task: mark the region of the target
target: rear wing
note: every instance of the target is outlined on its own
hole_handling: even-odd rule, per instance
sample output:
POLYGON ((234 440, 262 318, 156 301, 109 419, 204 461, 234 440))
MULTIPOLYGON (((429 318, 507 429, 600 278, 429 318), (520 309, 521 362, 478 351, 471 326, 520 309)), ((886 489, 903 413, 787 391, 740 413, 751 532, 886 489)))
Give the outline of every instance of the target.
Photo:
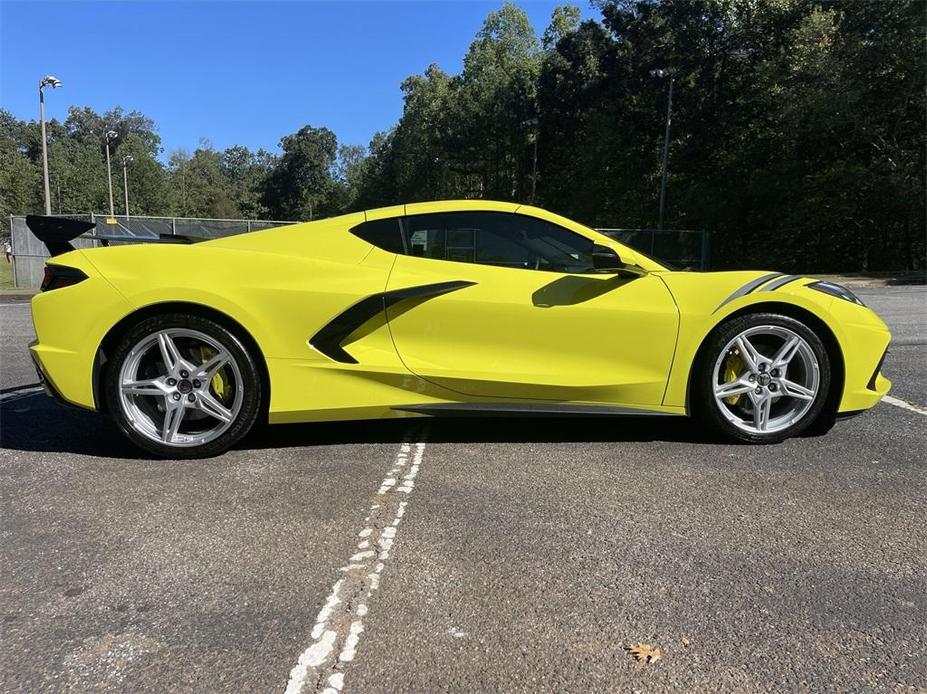
POLYGON ((26 215, 26 225, 38 239, 44 243, 52 257, 74 250, 71 241, 94 228, 96 223, 62 217, 31 215, 26 215))
MULTIPOLYGON (((91 231, 96 227, 96 223, 64 217, 40 215, 26 215, 26 225, 38 239, 44 243, 52 257, 74 250, 71 241, 91 231)), ((94 233, 90 238, 101 242, 104 247, 111 241, 132 242, 190 244, 209 239, 181 235, 161 234, 157 237, 145 238, 122 235, 94 233)))

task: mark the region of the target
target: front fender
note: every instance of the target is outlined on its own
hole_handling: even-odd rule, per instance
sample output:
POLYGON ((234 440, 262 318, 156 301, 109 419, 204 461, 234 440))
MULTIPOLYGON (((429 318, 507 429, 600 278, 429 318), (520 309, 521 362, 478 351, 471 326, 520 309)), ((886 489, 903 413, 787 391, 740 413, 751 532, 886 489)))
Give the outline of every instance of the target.
POLYGON ((797 278, 779 286, 777 281, 782 275, 753 271, 748 272, 698 273, 666 273, 662 276, 680 309, 680 326, 676 351, 663 404, 673 406, 686 406, 691 371, 701 346, 711 331, 733 315, 749 311, 781 311, 785 305, 810 313, 820 320, 831 333, 840 351, 843 363, 843 391, 840 395, 838 412, 858 411, 873 406, 888 390, 891 382, 875 373, 891 337, 888 328, 873 311, 809 288, 812 278, 797 278), (750 292, 740 293, 743 286, 754 285, 750 292))

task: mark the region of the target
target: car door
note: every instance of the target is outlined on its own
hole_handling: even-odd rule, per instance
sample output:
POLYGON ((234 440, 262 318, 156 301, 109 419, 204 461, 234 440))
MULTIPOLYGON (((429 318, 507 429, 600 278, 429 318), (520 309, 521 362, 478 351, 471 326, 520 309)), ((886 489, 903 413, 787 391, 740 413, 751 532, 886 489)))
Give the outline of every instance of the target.
POLYGON ((407 368, 422 378, 459 393, 479 398, 525 399, 653 406, 661 402, 674 350, 678 322, 675 303, 661 279, 652 275, 636 277, 592 272, 592 239, 536 217, 506 212, 453 212, 407 216, 403 222, 404 246, 390 273, 387 290, 397 294, 406 289, 408 298, 388 305, 387 314, 396 349, 407 368))

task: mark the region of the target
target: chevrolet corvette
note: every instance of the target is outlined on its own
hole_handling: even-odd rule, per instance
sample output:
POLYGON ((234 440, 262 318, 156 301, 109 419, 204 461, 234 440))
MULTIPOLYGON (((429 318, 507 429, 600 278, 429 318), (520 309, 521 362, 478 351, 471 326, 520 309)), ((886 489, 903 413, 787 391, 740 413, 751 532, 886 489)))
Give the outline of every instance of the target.
POLYGON ((774 443, 806 431, 827 431, 835 420, 873 407, 892 385, 880 372, 891 335, 883 321, 847 289, 827 281, 769 271, 679 272, 588 227, 539 208, 487 201, 447 201, 396 206, 200 242, 131 244, 73 251, 68 241, 90 228, 86 223, 54 217, 30 217, 26 222, 51 251, 41 291, 31 302, 36 336, 30 351, 45 389, 63 402, 110 415, 128 438, 157 457, 188 458, 217 455, 239 441, 258 421, 276 423, 473 414, 632 415, 694 416, 716 434, 741 443, 774 443))

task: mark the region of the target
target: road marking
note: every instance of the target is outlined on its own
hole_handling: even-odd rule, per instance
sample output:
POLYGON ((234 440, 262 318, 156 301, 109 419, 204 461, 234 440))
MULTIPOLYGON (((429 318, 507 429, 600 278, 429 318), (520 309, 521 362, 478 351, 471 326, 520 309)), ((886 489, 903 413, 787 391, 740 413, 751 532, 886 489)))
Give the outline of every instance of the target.
POLYGON ((883 402, 888 404, 915 412, 922 415, 927 415, 927 408, 922 407, 894 397, 886 395, 887 396, 883 396, 883 402))
POLYGON ((420 433, 418 442, 403 442, 390 469, 379 488, 365 520, 365 527, 357 533, 357 550, 339 570, 344 574, 333 586, 316 619, 310 634, 311 643, 299 657, 297 663, 291 670, 285 694, 337 694, 342 690, 346 668, 355 658, 359 642, 364 629, 363 618, 368 614, 370 597, 379 587, 380 579, 396 537, 397 529, 407 509, 409 496, 421 465, 425 448, 424 433, 420 433))

